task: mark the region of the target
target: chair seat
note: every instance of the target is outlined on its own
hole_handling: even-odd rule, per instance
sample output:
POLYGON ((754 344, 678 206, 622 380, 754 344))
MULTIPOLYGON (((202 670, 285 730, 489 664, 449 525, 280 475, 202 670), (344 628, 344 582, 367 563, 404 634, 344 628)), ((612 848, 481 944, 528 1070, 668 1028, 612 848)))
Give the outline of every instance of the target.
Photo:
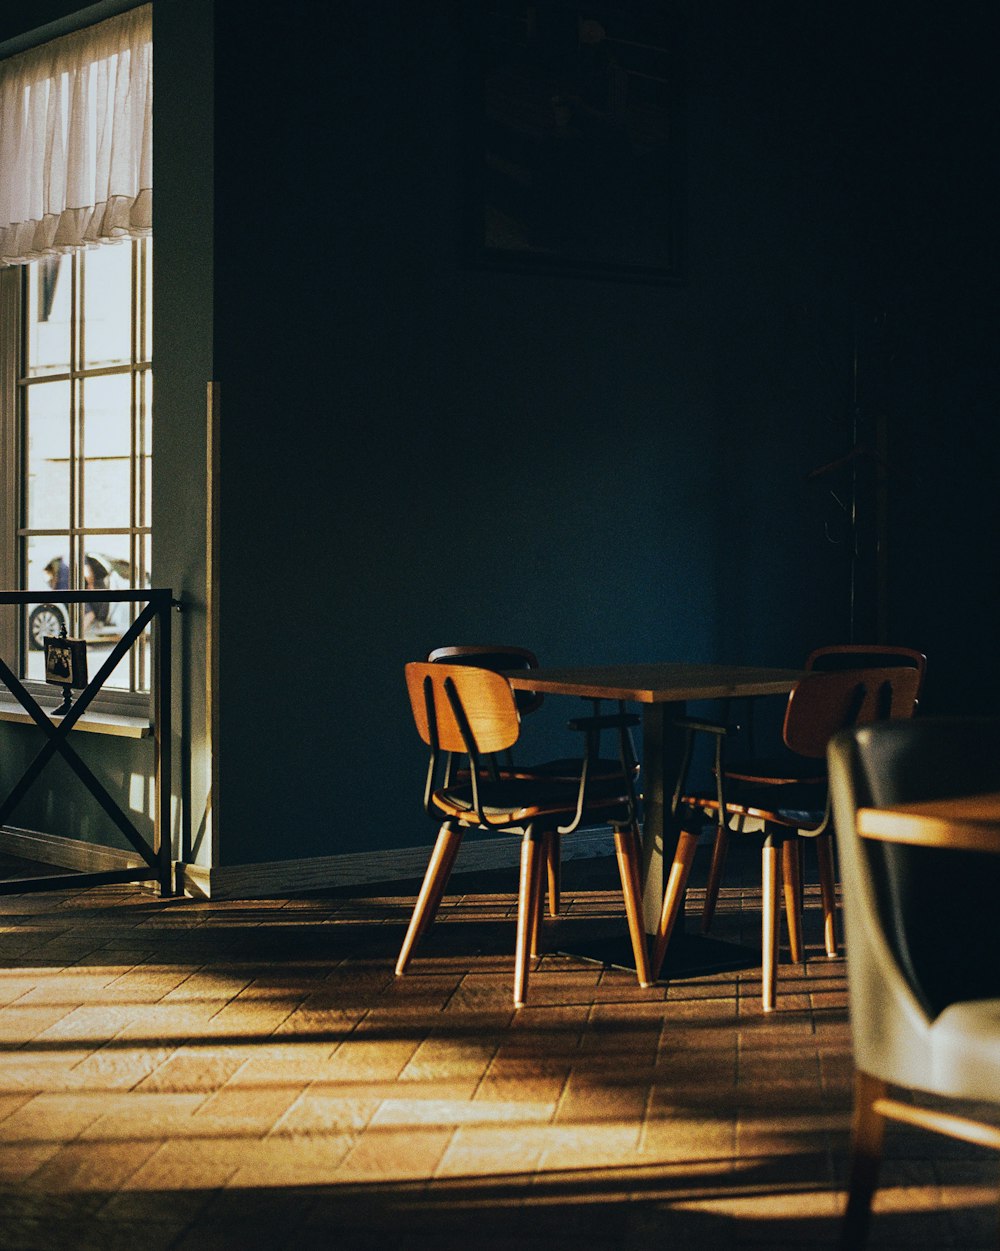
MULTIPOLYGON (((578 783, 556 782, 541 792, 537 778, 503 778, 498 782, 480 781, 479 795, 484 815, 494 820, 507 820, 510 824, 532 821, 543 815, 574 812, 577 804, 578 783)), ((434 791, 433 802, 442 814, 461 819, 475 816, 471 784, 460 784, 434 791)), ((599 780, 587 790, 586 809, 605 809, 628 805, 619 777, 599 780)))
MULTIPOLYGON (((563 781, 578 784, 581 775, 582 761, 581 757, 568 757, 529 765, 523 769, 515 771, 514 776, 542 777, 554 781, 563 781)), ((623 778, 621 760, 610 758, 601 758, 590 762, 590 778, 596 780, 611 778, 623 778)), ((638 776, 639 766, 635 765, 633 769, 633 777, 638 776)))
POLYGON ((822 761, 789 754, 764 758, 750 758, 727 762, 723 773, 727 780, 775 785, 790 785, 800 783, 818 784, 825 781, 826 771, 822 761))
MULTIPOLYGON (((579 786, 583 762, 582 757, 568 757, 554 760, 523 765, 500 764, 497 768, 497 774, 501 780, 534 780, 541 779, 554 784, 568 784, 575 788, 579 786)), ((620 781, 623 777, 621 761, 609 758, 591 761, 589 779, 596 782, 614 778, 620 781)), ((456 783, 466 784, 469 776, 468 769, 459 769, 453 776, 456 783)), ((639 764, 632 768, 633 779, 639 775, 639 764)), ((490 778, 489 771, 484 768, 479 776, 490 778)))
MULTIPOLYGON (((727 815, 753 818, 805 831, 816 828, 822 823, 825 813, 825 787, 803 783, 790 783, 776 788, 744 786, 725 806, 727 815)), ((719 805, 715 794, 685 796, 682 802, 686 806, 714 813, 718 812, 719 805)))

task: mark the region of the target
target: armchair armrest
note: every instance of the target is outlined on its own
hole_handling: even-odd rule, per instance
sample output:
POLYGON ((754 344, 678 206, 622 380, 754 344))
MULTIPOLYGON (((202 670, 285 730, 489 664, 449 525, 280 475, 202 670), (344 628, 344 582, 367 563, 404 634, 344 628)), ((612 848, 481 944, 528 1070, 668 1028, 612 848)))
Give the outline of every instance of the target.
POLYGON ((675 727, 684 731, 684 745, 682 753, 681 764, 672 797, 671 812, 674 817, 678 815, 687 784, 687 777, 693 752, 694 737, 696 733, 708 733, 715 738, 714 757, 715 789, 719 810, 719 821, 725 821, 724 768, 724 746, 727 736, 738 731, 740 726, 686 717, 675 719, 672 723, 675 727))
POLYGON ((619 702, 619 711, 614 714, 598 714, 571 719, 567 724, 569 729, 586 734, 575 817, 567 826, 558 828, 561 834, 570 833, 578 827, 583 814, 592 765, 599 758, 601 733, 605 730, 617 730, 621 768, 621 779, 624 784, 627 807, 630 822, 635 820, 636 805, 633 772, 638 773, 638 765, 630 729, 640 723, 640 718, 635 714, 625 713, 623 702, 619 702))

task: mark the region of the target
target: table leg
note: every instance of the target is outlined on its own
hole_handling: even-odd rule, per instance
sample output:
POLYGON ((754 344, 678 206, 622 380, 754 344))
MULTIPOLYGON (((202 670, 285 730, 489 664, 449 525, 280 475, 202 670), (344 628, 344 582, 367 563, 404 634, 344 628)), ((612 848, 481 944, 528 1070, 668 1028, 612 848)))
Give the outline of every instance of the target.
MULTIPOLYGON (((683 734, 676 727, 676 721, 685 715, 685 703, 678 702, 645 705, 643 711, 642 773, 643 807, 643 910, 645 927, 648 934, 655 934, 660 919, 666 875, 664 860, 669 867, 676 846, 678 832, 670 816, 670 805, 683 750, 683 734)), ((683 933, 683 914, 678 920, 678 930, 683 933)))
MULTIPOLYGON (((647 705, 643 709, 642 773, 643 924, 650 937, 656 933, 663 904, 665 881, 675 853, 679 831, 670 815, 670 807, 683 751, 683 734, 675 724, 685 714, 685 703, 679 701, 647 705)), ((752 967, 760 962, 760 955, 737 944, 685 933, 683 910, 676 920, 660 977, 671 980, 725 970, 752 967)), ((562 952, 621 969, 635 970, 634 957, 626 935, 609 941, 573 941, 562 952)))
MULTIPOLYGON (((680 831, 670 812, 674 789, 683 758, 684 734, 675 724, 685 715, 685 703, 679 702, 644 705, 642 768, 643 810, 643 913, 647 934, 655 934, 658 927, 666 883, 677 846, 680 831)), ((737 944, 685 933, 684 912, 682 907, 674 925, 661 976, 670 979, 754 966, 760 958, 756 953, 737 944)))

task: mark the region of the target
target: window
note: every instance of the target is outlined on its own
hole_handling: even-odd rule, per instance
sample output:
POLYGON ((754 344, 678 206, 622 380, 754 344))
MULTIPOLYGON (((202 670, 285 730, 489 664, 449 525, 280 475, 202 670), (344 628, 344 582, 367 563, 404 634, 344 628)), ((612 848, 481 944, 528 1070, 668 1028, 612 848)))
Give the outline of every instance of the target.
MULTIPOLYGON (((43 593, 17 621, 11 611, 0 615, 0 649, 26 680, 43 678, 41 638, 62 628, 89 640, 93 673, 136 614, 134 605, 90 603, 68 607, 59 591, 149 586, 151 552, 152 6, 145 3, 47 42, 41 41, 0 60, 0 412, 0 585, 43 593)), ((104 689, 115 688, 114 703, 148 702, 151 660, 147 639, 141 639, 120 663, 104 689)))
MULTIPOLYGON (((145 587, 150 585, 151 537, 152 331, 152 238, 146 237, 50 256, 2 273, 8 288, 4 309, 17 315, 16 334, 3 336, 17 363, 8 392, 14 427, 7 440, 20 471, 17 476, 12 577, 3 583, 27 589, 46 588, 52 593, 23 612, 16 643, 23 678, 43 679, 42 638, 65 626, 70 634, 87 638, 91 674, 100 665, 136 613, 135 604, 64 605, 59 602, 58 589, 145 587)), ((104 688, 139 693, 150 689, 149 637, 143 636, 119 665, 104 688)))

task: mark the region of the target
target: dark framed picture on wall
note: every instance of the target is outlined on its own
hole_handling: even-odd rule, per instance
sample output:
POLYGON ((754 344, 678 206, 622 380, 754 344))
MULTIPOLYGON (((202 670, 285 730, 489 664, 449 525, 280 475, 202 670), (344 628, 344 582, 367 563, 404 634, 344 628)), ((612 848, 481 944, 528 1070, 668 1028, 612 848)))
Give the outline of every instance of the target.
POLYGON ((488 0, 470 7, 470 93, 468 242, 473 265, 669 283, 681 279, 682 167, 682 30, 678 19, 653 0, 626 0, 588 5, 575 0, 488 0))

